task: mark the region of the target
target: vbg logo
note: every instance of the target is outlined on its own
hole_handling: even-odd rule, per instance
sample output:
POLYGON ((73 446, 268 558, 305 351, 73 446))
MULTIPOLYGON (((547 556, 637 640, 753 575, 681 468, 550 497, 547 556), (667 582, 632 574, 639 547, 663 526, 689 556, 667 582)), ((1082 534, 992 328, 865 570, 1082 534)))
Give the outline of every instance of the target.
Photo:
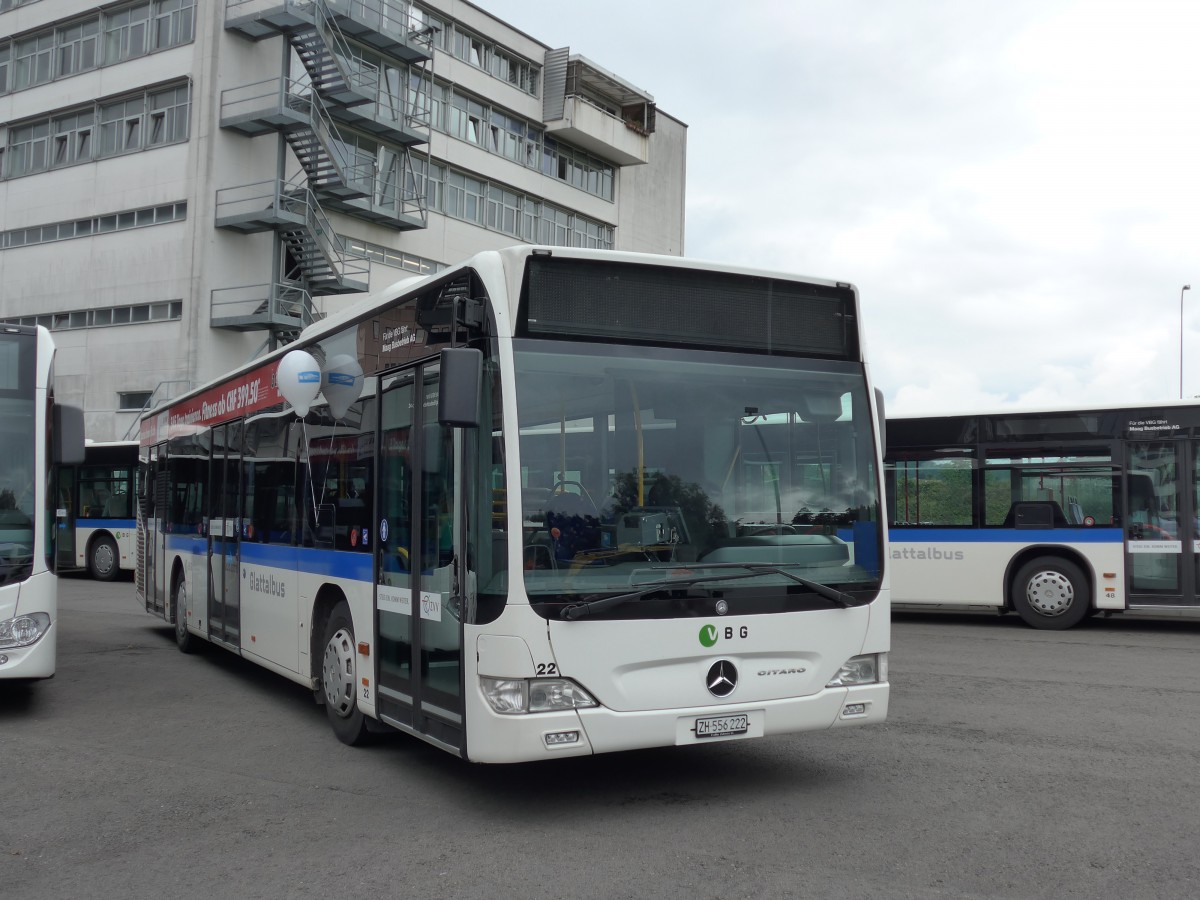
MULTIPOLYGON (((718 627, 711 624, 703 625, 699 632, 699 640, 703 647, 708 648, 714 647, 721 635, 718 627)), ((744 639, 748 638, 748 627, 743 625, 739 627, 728 626, 724 628, 724 637, 727 641, 737 638, 744 639)))

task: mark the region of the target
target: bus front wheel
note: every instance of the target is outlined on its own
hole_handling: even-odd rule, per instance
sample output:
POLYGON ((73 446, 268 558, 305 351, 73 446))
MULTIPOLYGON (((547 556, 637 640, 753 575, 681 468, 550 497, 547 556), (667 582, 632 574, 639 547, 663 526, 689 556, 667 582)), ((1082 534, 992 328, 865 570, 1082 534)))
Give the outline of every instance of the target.
POLYGON ((347 745, 358 745, 366 741, 368 733, 365 717, 357 707, 356 676, 356 645, 349 608, 343 600, 334 608, 326 627, 321 672, 321 687, 328 719, 337 738, 347 745))
POLYGON ((1019 569, 1012 585, 1012 597, 1014 608, 1026 623, 1036 628, 1060 630, 1074 627, 1087 616, 1090 606, 1086 579, 1078 566, 1070 561, 1053 557, 1043 557, 1030 560, 1019 569))
POLYGON ((92 543, 88 558, 89 575, 95 580, 110 581, 115 579, 119 569, 118 548, 113 538, 107 535, 100 535, 92 543))

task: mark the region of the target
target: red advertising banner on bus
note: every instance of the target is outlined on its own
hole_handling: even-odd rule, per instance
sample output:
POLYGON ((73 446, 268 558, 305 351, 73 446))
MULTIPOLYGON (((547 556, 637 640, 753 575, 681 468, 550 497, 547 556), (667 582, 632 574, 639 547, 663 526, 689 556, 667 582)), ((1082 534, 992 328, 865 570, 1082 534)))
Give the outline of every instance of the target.
POLYGON ((142 421, 139 441, 144 445, 151 445, 170 438, 191 433, 229 419, 270 408, 285 402, 276 380, 276 363, 249 371, 223 384, 172 405, 157 415, 142 421))

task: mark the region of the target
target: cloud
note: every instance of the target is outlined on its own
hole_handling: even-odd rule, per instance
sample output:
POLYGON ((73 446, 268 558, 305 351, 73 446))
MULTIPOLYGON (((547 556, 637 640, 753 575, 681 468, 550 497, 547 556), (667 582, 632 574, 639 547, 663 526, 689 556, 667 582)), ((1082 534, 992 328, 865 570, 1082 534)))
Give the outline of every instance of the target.
POLYGON ((664 110, 688 123, 687 255, 854 282, 860 289, 873 374, 894 412, 1038 405, 1158 401, 1179 394, 1180 286, 1196 281, 1183 313, 1185 394, 1200 393, 1200 99, 1193 48, 1200 45, 1200 6, 1189 0, 1023 0, 998 5, 921 0, 891 5, 865 0, 665 4, 612 0, 601 17, 586 7, 559 6, 549 18, 540 2, 484 2, 485 7, 550 45, 569 46, 651 92, 664 110))

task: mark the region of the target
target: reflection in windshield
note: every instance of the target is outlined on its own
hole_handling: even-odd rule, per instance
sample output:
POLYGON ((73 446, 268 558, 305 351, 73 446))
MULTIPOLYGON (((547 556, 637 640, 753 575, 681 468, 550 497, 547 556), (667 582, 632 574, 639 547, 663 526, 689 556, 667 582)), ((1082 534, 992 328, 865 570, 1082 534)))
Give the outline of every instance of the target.
POLYGON ((861 366, 724 355, 715 358, 657 350, 652 360, 622 348, 559 344, 550 352, 522 348, 516 355, 520 440, 524 580, 531 600, 550 616, 565 604, 598 594, 637 591, 639 603, 621 605, 622 614, 677 615, 716 596, 753 598, 757 612, 795 607, 780 600, 812 595, 804 580, 869 594, 879 587, 881 538, 872 433, 861 366), (705 568, 764 563, 762 574, 733 581, 696 579, 705 568), (650 593, 646 604, 640 587, 648 578, 669 584, 674 572, 681 589, 650 593), (792 567, 801 580, 788 579, 773 567, 792 567), (655 612, 629 613, 630 606, 655 612))

